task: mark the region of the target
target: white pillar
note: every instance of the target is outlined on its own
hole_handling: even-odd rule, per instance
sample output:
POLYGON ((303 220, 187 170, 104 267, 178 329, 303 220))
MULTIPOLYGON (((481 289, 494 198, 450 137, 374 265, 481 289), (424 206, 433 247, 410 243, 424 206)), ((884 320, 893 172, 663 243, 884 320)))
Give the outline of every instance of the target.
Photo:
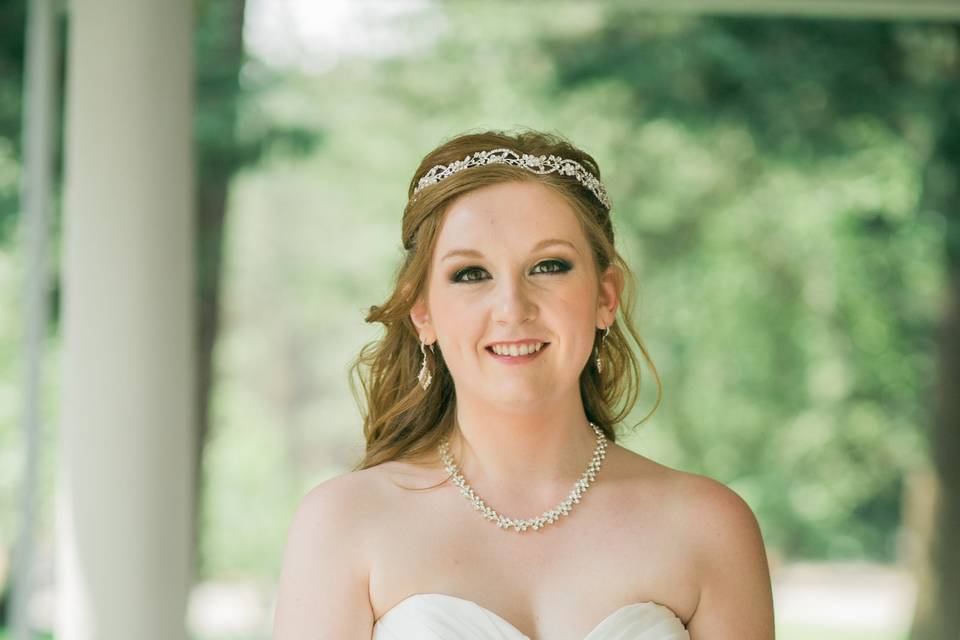
POLYGON ((192 577, 190 538, 194 412, 193 329, 192 4, 188 0, 72 0, 69 6, 65 138, 65 184, 63 250, 63 397, 56 512, 58 601, 56 637, 60 640, 173 640, 185 638, 186 600, 192 577))

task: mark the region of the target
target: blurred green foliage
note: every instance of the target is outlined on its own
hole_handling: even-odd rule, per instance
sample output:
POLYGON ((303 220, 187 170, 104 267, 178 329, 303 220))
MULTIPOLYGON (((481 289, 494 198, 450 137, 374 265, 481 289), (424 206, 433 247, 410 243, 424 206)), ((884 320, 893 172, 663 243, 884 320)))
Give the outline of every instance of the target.
POLYGON ((15 227, 19 202, 21 145, 20 132, 22 113, 23 57, 26 3, 6 1, 0 3, 0 246, 9 243, 15 227))
MULTIPOLYGON (((463 131, 524 126, 559 132, 597 157, 610 194, 618 243, 639 277, 639 326, 664 383, 664 402, 649 423, 633 428, 654 401, 651 377, 623 442, 664 464, 718 478, 739 492, 757 512, 768 546, 790 557, 891 559, 895 555, 904 475, 923 461, 934 367, 934 335, 944 283, 944 213, 925 200, 929 153, 957 79, 942 72, 958 55, 950 24, 728 18, 655 14, 589 3, 451 2, 397 18, 396 35, 410 43, 407 52, 387 57, 353 56, 318 74, 275 69, 248 59, 241 76, 256 91, 218 101, 216 72, 201 72, 200 101, 221 105, 236 123, 225 133, 216 107, 199 111, 196 131, 200 147, 246 169, 231 183, 226 234, 224 310, 216 353, 211 437, 203 464, 206 484, 201 561, 205 576, 276 578, 286 528, 296 502, 312 484, 344 470, 361 451, 360 420, 346 381, 346 364, 380 329, 362 324, 366 308, 383 300, 401 255, 399 224, 409 182, 420 158, 442 140, 463 131)), ((12 442, 16 387, 15 305, 0 307, 1 437, 12 442)), ((4 302, 15 297, 15 251, 0 247, 0 286, 4 302)), ((14 142, 0 134, 0 186, 19 179, 14 142)), ((6 514, 17 476, 0 474, 6 514)))

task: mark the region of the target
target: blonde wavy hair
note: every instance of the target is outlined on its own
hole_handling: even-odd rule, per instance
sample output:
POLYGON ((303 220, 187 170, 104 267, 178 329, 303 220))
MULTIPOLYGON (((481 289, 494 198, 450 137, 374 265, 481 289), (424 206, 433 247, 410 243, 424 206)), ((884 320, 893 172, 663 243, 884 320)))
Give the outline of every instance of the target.
MULTIPOLYGON (((573 178, 556 173, 536 174, 522 168, 503 164, 486 165, 455 173, 412 197, 418 180, 436 164, 449 164, 477 151, 509 148, 520 154, 553 155, 575 160, 600 180, 600 172, 595 159, 558 135, 529 130, 513 134, 500 131, 461 134, 445 142, 424 157, 411 180, 401 228, 405 256, 396 274, 392 294, 384 304, 371 306, 364 321, 384 324, 384 337, 366 344, 349 367, 349 383, 356 402, 361 403, 353 377, 358 379, 363 389, 366 410, 361 406, 364 423, 365 451, 353 471, 369 468, 393 459, 417 464, 434 453, 441 440, 454 430, 455 404, 454 383, 439 350, 428 351, 428 362, 434 382, 424 391, 417 381, 422 359, 419 336, 409 312, 427 286, 429 267, 445 211, 457 197, 484 186, 511 181, 537 181, 558 192, 572 207, 591 246, 598 278, 612 264, 620 268, 625 280, 619 307, 622 320, 614 323, 603 342, 603 372, 598 374, 591 358, 580 374, 580 391, 586 415, 612 442, 617 438, 614 426, 628 415, 640 395, 641 367, 627 340, 629 335, 650 367, 657 384, 657 401, 641 423, 656 411, 663 394, 658 373, 634 325, 632 313, 636 296, 636 278, 615 247, 610 214, 590 191, 573 178)), ((594 346, 595 355, 603 332, 597 329, 594 346)))

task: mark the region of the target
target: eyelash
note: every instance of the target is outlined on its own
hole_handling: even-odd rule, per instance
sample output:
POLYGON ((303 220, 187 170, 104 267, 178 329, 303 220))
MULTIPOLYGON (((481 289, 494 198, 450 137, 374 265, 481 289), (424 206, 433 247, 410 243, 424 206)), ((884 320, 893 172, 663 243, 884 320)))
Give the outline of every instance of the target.
MULTIPOLYGON (((541 265, 548 264, 555 264, 559 265, 559 269, 551 271, 540 272, 549 275, 561 274, 570 270, 571 266, 566 262, 562 260, 552 260, 545 260, 535 265, 535 268, 541 265)), ((482 281, 480 280, 461 280, 461 276, 468 273, 471 273, 476 270, 482 270, 482 268, 470 266, 459 270, 452 276, 451 281, 455 283, 472 283, 482 281)))

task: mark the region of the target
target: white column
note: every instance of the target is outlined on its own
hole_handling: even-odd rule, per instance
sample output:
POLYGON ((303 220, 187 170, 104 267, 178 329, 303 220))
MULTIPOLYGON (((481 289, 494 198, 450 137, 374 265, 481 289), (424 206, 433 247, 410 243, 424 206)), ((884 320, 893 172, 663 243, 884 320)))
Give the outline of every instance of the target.
POLYGON ((187 0, 73 0, 69 6, 66 103, 63 259, 63 396, 56 511, 58 603, 57 640, 173 640, 185 638, 185 608, 192 575, 190 540, 194 408, 193 335, 192 3, 187 0))

